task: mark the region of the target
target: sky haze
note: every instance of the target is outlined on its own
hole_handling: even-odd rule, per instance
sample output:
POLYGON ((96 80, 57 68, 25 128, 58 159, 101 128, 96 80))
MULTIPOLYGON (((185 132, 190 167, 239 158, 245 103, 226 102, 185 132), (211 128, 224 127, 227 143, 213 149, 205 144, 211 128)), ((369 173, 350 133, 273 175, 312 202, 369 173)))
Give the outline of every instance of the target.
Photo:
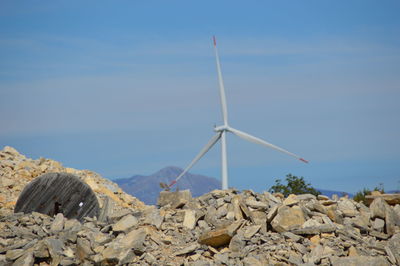
MULTIPOLYGON (((230 125, 302 156, 311 162, 303 164, 284 154, 249 143, 232 135, 228 136, 229 185, 240 189, 267 190, 277 177, 283 179, 287 173, 303 177, 317 188, 355 192, 365 187, 372 188, 382 183, 386 190, 400 189, 400 28, 400 1, 117 1, 4 1, 0 2, 0 148, 9 145, 31 158, 46 157, 62 162, 64 166, 95 171, 110 179, 124 178, 137 174, 149 175, 168 165, 185 168, 214 133, 213 126, 222 124, 215 60, 211 36, 216 35, 226 91, 230 125)), ((220 146, 216 145, 190 172, 220 178, 220 146)))

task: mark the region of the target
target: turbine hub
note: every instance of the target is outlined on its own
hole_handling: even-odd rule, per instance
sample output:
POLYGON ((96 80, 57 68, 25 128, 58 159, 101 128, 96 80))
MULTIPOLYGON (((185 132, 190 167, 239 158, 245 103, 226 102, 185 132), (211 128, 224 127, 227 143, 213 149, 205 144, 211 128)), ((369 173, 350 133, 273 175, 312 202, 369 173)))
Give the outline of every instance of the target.
POLYGON ((214 127, 214 131, 217 132, 227 131, 229 127, 230 126, 225 125, 221 125, 223 126, 214 127))

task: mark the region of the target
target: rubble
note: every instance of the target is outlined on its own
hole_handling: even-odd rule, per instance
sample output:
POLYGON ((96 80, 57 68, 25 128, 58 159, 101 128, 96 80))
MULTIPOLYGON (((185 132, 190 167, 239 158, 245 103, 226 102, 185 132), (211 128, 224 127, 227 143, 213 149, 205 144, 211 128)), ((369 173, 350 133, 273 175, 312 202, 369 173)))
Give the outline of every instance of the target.
POLYGON ((389 204, 393 205, 400 204, 400 194, 376 194, 374 195, 367 195, 366 198, 367 203, 370 204, 373 200, 377 198, 381 198, 384 200, 389 204))
POLYGON ((400 265, 400 206, 386 201, 381 197, 375 198, 369 207, 345 197, 329 199, 325 196, 301 195, 292 195, 287 198, 267 192, 257 193, 250 190, 240 191, 234 189, 213 191, 194 199, 188 192, 164 192, 160 194, 159 206, 147 206, 122 191, 112 183, 89 171, 67 170, 58 163, 47 159, 31 160, 17 153, 14 149, 8 147, 0 151, 0 175, 1 179, 0 206, 0 265, 181 265, 400 265), (98 217, 85 217, 82 222, 66 218, 60 213, 52 217, 35 212, 27 214, 12 212, 15 200, 25 184, 45 171, 62 171, 72 172, 88 182, 98 197, 103 207, 107 205, 108 210, 98 217))

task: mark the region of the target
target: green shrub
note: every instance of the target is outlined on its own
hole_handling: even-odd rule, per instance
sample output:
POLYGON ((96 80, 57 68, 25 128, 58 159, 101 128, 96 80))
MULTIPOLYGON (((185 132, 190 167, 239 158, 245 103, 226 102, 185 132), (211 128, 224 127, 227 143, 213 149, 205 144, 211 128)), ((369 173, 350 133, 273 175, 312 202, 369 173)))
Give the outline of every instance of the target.
MULTIPOLYGON (((357 192, 353 198, 354 201, 361 202, 367 205, 366 196, 371 194, 371 192, 368 188, 364 188, 363 190, 357 192)), ((384 191, 383 184, 380 184, 380 187, 375 187, 372 191, 379 191, 381 194, 385 193, 384 191)))
POLYGON ((306 183, 304 179, 304 177, 299 177, 291 175, 293 174, 288 174, 287 176, 286 174, 286 179, 287 185, 282 184, 280 179, 276 179, 275 181, 275 185, 272 186, 269 190, 269 192, 274 193, 281 193, 286 197, 291 194, 297 194, 295 195, 309 193, 317 196, 321 193, 314 188, 313 188, 310 183, 306 183))

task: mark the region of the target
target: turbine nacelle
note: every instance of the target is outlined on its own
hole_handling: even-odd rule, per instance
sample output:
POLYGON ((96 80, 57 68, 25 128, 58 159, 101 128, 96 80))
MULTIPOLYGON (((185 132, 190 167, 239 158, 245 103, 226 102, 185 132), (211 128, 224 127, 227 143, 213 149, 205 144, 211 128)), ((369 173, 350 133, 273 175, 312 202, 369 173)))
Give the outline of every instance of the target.
POLYGON ((214 131, 217 132, 229 131, 230 127, 226 125, 221 125, 223 126, 214 127, 214 131))

